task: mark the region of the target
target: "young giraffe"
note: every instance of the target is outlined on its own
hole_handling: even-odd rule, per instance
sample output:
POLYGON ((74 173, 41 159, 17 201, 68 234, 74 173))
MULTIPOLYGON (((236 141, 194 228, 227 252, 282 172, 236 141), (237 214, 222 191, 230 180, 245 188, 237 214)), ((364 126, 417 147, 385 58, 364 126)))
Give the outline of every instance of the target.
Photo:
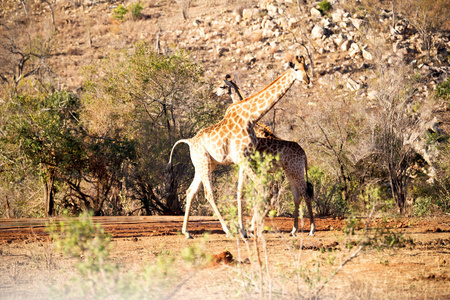
POLYGON ((187 191, 185 213, 182 232, 187 238, 191 238, 187 228, 191 203, 203 183, 206 198, 210 203, 224 230, 228 234, 229 230, 215 203, 212 186, 212 172, 218 164, 226 165, 239 164, 238 203, 239 229, 245 234, 243 223, 241 194, 244 171, 255 183, 259 179, 249 165, 249 157, 256 147, 258 142, 253 128, 255 123, 265 115, 285 94, 296 80, 309 84, 309 78, 306 72, 305 61, 303 56, 295 58, 294 62, 290 62, 290 68, 261 91, 241 102, 232 104, 227 110, 223 119, 217 123, 199 131, 193 138, 180 140, 175 143, 171 151, 169 162, 170 167, 174 148, 181 143, 189 144, 191 158, 195 171, 194 179, 187 191))
MULTIPOLYGON (((313 237, 315 229, 315 224, 312 209, 313 186, 308 182, 307 175, 307 157, 302 147, 297 143, 280 139, 272 133, 269 127, 261 123, 257 122, 253 128, 258 139, 258 143, 255 150, 264 154, 270 154, 273 156, 279 155, 279 160, 274 162, 274 169, 271 171, 277 171, 282 167, 290 184, 295 206, 294 215, 294 226, 291 235, 295 235, 298 231, 298 223, 299 205, 302 198, 304 198, 307 205, 311 226, 309 235, 313 237)), ((223 83, 216 89, 215 94, 218 96, 225 94, 229 95, 234 103, 242 101, 243 97, 239 88, 231 79, 231 75, 226 75, 223 83)), ((254 225, 252 219, 252 227, 254 225)))
MULTIPOLYGON (((238 86, 231 80, 231 75, 227 74, 224 80, 219 86, 213 93, 219 97, 225 94, 231 97, 233 103, 238 103, 244 99, 240 90, 238 86)), ((266 125, 260 122, 256 122, 253 128, 255 133, 258 138, 265 138, 280 139, 274 135, 271 129, 266 125)))

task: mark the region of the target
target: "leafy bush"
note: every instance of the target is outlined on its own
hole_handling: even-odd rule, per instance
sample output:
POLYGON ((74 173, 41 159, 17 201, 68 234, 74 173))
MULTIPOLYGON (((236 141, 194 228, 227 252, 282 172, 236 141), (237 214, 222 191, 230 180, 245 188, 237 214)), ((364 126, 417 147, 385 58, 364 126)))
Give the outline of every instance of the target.
POLYGON ((92 212, 84 212, 77 218, 67 218, 57 223, 51 223, 47 226, 47 230, 50 234, 58 250, 71 257, 80 259, 76 265, 81 274, 85 275, 113 268, 113 266, 107 262, 111 245, 110 243, 111 239, 110 235, 105 233, 104 229, 98 224, 94 224, 92 217, 92 212))
POLYGON ((134 3, 136 4, 131 5, 131 11, 132 17, 134 20, 139 19, 142 15, 141 10, 142 12, 143 7, 140 2, 134 3))
POLYGON ((318 9, 322 14, 323 15, 324 15, 329 12, 332 8, 332 4, 329 2, 325 0, 321 1, 318 5, 319 5, 319 9, 318 9))
POLYGON ((435 88, 436 94, 436 96, 443 99, 445 101, 449 101, 447 104, 447 105, 450 110, 450 76, 449 76, 446 81, 436 85, 436 90, 435 88))
POLYGON ((126 9, 121 3, 119 6, 114 9, 113 10, 113 17, 116 19, 121 20, 123 21, 125 16, 128 11, 127 7, 126 9))
POLYGON ((335 182, 325 173, 323 169, 317 166, 310 166, 308 170, 308 178, 314 186, 314 198, 313 204, 316 211, 317 216, 329 216, 333 215, 337 216, 341 216, 348 210, 347 206, 340 193, 341 187, 339 183, 335 182))

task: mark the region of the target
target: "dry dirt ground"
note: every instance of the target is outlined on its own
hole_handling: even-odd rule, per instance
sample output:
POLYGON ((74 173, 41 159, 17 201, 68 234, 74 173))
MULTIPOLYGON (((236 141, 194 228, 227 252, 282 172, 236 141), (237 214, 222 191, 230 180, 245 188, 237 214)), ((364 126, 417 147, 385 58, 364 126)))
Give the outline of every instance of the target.
MULTIPOLYGON (((274 230, 264 235, 266 246, 260 246, 262 266, 270 266, 260 274, 253 239, 248 239, 248 248, 244 241, 227 237, 221 230, 219 222, 211 217, 192 217, 189 227, 195 238, 187 241, 179 232, 182 224, 182 217, 162 216, 144 217, 104 217, 94 218, 94 222, 99 222, 112 237, 111 259, 124 272, 139 274, 147 266, 155 265, 159 257, 171 258, 171 272, 159 272, 156 268, 151 278, 144 282, 140 281, 140 288, 148 286, 148 298, 181 299, 219 299, 242 298, 247 299, 260 298, 258 285, 263 282, 264 298, 293 299, 313 297, 320 287, 342 263, 352 255, 356 248, 345 249, 344 220, 330 218, 318 219, 316 235, 311 238, 302 233, 295 238, 289 237, 293 219, 281 218, 266 221, 274 230), (182 259, 183 250, 188 249, 197 249, 197 260, 188 262, 182 259), (202 260, 203 254, 213 254, 213 261, 202 260)), ((348 262, 325 286, 317 297, 323 299, 450 299, 450 216, 439 217, 391 219, 387 224, 387 228, 413 240, 413 244, 402 248, 379 251, 373 250, 362 252, 354 259, 348 262)), ((39 299, 58 298, 64 284, 72 284, 77 273, 74 267, 75 260, 57 253, 44 232, 44 219, 22 219, 18 220, 0 220, 0 299, 39 299)), ((66 297, 81 298, 85 296, 71 294, 66 297)), ((305 229, 309 226, 305 219, 305 229)))

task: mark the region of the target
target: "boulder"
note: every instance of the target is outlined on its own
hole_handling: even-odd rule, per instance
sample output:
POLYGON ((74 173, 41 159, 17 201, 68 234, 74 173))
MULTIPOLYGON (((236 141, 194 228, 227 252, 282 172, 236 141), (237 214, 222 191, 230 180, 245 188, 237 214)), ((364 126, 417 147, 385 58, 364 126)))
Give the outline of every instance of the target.
POLYGON ((259 15, 259 9, 255 8, 252 8, 248 9, 244 9, 242 13, 243 19, 257 19, 259 15))
POLYGON ((357 91, 361 89, 361 85, 357 82, 354 80, 350 78, 348 78, 347 83, 347 88, 352 91, 357 91))
POLYGON ((325 32, 324 28, 318 25, 315 25, 312 30, 311 33, 311 38, 314 39, 320 39, 324 36, 325 32))
POLYGON ((320 11, 314 7, 312 7, 310 13, 311 11, 311 16, 314 17, 321 17, 322 15, 320 11))
POLYGON ((350 40, 347 40, 343 41, 340 47, 342 51, 347 51, 349 50, 351 45, 352 45, 352 41, 350 40))
POLYGON ((370 52, 365 49, 362 50, 362 55, 365 60, 373 60, 373 56, 370 52))
POLYGON ((333 22, 337 23, 343 20, 344 11, 342 9, 338 9, 336 10, 331 13, 331 17, 333 21, 333 22))
POLYGON ((363 23, 364 23, 364 20, 357 18, 352 18, 351 21, 353 25, 356 29, 360 29, 361 28, 363 23))

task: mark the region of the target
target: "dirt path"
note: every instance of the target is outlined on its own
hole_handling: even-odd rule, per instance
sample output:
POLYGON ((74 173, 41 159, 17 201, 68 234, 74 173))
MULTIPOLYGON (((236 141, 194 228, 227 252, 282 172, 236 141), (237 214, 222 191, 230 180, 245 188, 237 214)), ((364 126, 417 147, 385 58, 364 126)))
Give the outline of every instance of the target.
MULTIPOLYGON (((187 241, 179 232, 184 218, 180 216, 151 216, 147 217, 93 217, 94 221, 101 224, 112 236, 111 261, 119 267, 122 281, 132 275, 134 286, 142 288, 145 296, 136 298, 207 299, 260 299, 258 292, 251 284, 257 274, 252 239, 248 239, 251 248, 224 234, 218 221, 211 217, 192 217, 188 227, 196 239, 187 241), (192 267, 191 263, 187 263, 182 254, 187 249, 197 249, 197 255, 212 254, 236 263, 228 265, 221 262, 214 265, 192 267), (170 276, 158 269, 159 258, 167 258, 172 269, 170 276), (147 269, 153 270, 149 277, 135 277, 147 269), (205 231, 210 233, 204 238, 205 231)), ((387 227, 395 229, 414 241, 414 245, 380 252, 374 250, 363 253, 349 263, 329 282, 319 298, 330 299, 450 299, 450 216, 420 219, 406 218, 389 220, 387 227)), ((265 223, 276 230, 265 235, 265 248, 261 250, 262 260, 271 267, 265 279, 272 279, 274 298, 295 299, 312 297, 317 288, 355 249, 345 249, 344 220, 332 218, 318 218, 316 236, 308 237, 306 233, 296 238, 288 236, 293 224, 291 218, 276 218, 265 223), (299 245, 303 246, 299 257, 299 245)), ((66 284, 73 282, 73 277, 79 276, 74 265, 76 261, 56 252, 51 242, 46 238, 45 227, 46 219, 22 219, 18 220, 0 220, 0 299, 77 299, 82 296, 71 295, 55 296, 55 291, 67 291, 66 284)), ((373 227, 382 220, 374 220, 373 227)), ((308 220, 305 220, 305 228, 309 227, 308 220)), ((94 284, 105 284, 102 280, 94 284)))
MULTIPOLYGON (((94 223, 100 223, 105 230, 112 235, 113 238, 135 238, 178 234, 181 229, 183 221, 183 216, 123 216, 119 217, 93 217, 94 223)), ((0 243, 8 243, 30 239, 39 239, 46 236, 45 230, 45 226, 50 220, 44 218, 40 219, 0 219, 0 243)), ((398 228, 405 232, 414 233, 443 232, 450 232, 450 218, 426 218, 422 219, 412 218, 405 218, 388 220, 388 227, 393 228, 398 228)), ((222 229, 218 220, 212 217, 205 217, 191 216, 189 223, 189 231, 195 235, 201 235, 205 232, 216 233, 223 233, 222 229)), ((320 231, 341 230, 345 224, 345 220, 336 218, 318 218, 316 221, 316 230, 320 231)), ((292 229, 293 222, 291 218, 278 217, 268 221, 275 231, 288 232, 292 229)), ((309 232, 309 219, 304 219, 304 226, 309 232)), ((52 221, 58 221, 62 218, 53 218, 52 221)), ((377 220, 371 224, 375 224, 381 222, 381 220, 377 220)))

